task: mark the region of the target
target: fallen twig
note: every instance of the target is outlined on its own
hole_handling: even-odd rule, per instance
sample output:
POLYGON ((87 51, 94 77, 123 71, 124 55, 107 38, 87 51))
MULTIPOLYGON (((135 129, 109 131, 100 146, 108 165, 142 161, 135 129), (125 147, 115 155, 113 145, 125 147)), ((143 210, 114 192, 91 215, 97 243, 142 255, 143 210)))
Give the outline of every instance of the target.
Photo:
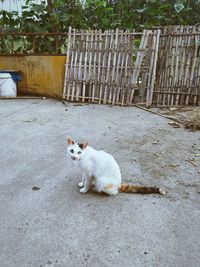
POLYGON ((186 159, 184 160, 190 163, 196 167, 198 167, 198 165, 197 165, 190 159, 186 159))
POLYGON ((162 168, 167 167, 173 167, 174 168, 180 166, 177 164, 178 165, 174 164, 164 164, 163 163, 162 168))
POLYGON ((173 126, 173 128, 180 128, 181 127, 180 124, 174 121, 170 121, 169 123, 168 121, 168 124, 173 126))
POLYGON ((180 121, 178 119, 170 117, 171 116, 167 116, 153 111, 144 107, 137 105, 135 106, 138 108, 144 110, 151 113, 165 118, 168 119, 172 120, 172 121, 180 123, 180 121))

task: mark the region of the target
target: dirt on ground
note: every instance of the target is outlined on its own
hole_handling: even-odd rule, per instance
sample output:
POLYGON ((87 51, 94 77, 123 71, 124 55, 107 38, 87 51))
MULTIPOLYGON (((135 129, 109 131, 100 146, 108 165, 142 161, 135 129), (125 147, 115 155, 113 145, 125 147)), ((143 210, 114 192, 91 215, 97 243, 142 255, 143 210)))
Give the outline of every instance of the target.
MULTIPOLYGON (((158 111, 158 113, 163 115, 168 116, 175 120, 178 123, 182 124, 185 128, 190 129, 193 131, 197 131, 200 130, 200 107, 183 107, 175 108, 177 107, 174 107, 170 108, 163 108, 158 111)), ((172 123, 173 126, 178 128, 178 126, 175 122, 174 124, 172 123)))

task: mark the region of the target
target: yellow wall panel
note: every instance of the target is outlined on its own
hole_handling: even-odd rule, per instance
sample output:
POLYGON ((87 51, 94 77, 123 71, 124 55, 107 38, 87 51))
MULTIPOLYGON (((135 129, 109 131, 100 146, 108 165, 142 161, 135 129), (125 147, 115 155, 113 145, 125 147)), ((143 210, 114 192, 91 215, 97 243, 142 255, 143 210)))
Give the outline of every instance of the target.
POLYGON ((0 70, 13 70, 20 71, 22 75, 22 81, 18 82, 18 93, 20 94, 43 95, 57 97, 61 97, 62 95, 64 76, 64 69, 66 57, 64 56, 54 56, 50 55, 38 56, 17 56, 11 55, 13 56, 0 56, 0 70))

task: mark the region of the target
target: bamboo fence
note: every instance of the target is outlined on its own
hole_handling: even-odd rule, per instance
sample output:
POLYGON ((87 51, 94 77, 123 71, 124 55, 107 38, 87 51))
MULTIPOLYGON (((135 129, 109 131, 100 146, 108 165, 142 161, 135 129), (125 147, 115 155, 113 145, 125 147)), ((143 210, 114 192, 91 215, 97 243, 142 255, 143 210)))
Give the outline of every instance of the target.
POLYGON ((88 31, 72 29, 70 26, 68 36, 68 45, 66 55, 66 63, 63 98, 69 101, 75 101, 90 102, 102 104, 108 103, 113 105, 117 104, 122 106, 140 102, 142 103, 151 102, 153 94, 153 86, 155 78, 155 74, 158 50, 158 43, 160 30, 150 31, 152 30, 145 30, 141 33, 118 30, 120 29, 103 31, 99 30, 92 30, 88 31), (150 74, 145 76, 141 79, 143 72, 150 74), (148 96, 146 99, 145 92, 148 89, 148 96))
POLYGON ((68 39, 63 97, 68 101, 77 101, 99 103, 116 105, 131 105, 140 103, 150 107, 153 104, 158 106, 187 105, 200 105, 200 26, 169 26, 161 29, 151 30, 144 30, 141 34, 134 31, 110 30, 103 32, 100 30, 78 30, 69 28, 68 39))
POLYGON ((153 103, 157 105, 166 106, 179 105, 183 106, 188 105, 200 105, 200 26, 169 26, 163 28, 161 37, 160 38, 157 69, 157 79, 154 86, 153 99, 153 103))

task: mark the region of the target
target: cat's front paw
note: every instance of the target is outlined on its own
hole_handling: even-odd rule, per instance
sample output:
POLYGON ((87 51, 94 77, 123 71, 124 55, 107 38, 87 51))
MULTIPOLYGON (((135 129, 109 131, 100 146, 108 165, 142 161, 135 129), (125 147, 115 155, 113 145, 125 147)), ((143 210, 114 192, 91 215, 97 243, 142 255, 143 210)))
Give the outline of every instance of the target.
POLYGON ((78 185, 79 187, 83 187, 84 186, 83 182, 79 182, 78 185))
POLYGON ((81 188, 80 191, 80 193, 87 193, 89 191, 85 188, 81 188))

